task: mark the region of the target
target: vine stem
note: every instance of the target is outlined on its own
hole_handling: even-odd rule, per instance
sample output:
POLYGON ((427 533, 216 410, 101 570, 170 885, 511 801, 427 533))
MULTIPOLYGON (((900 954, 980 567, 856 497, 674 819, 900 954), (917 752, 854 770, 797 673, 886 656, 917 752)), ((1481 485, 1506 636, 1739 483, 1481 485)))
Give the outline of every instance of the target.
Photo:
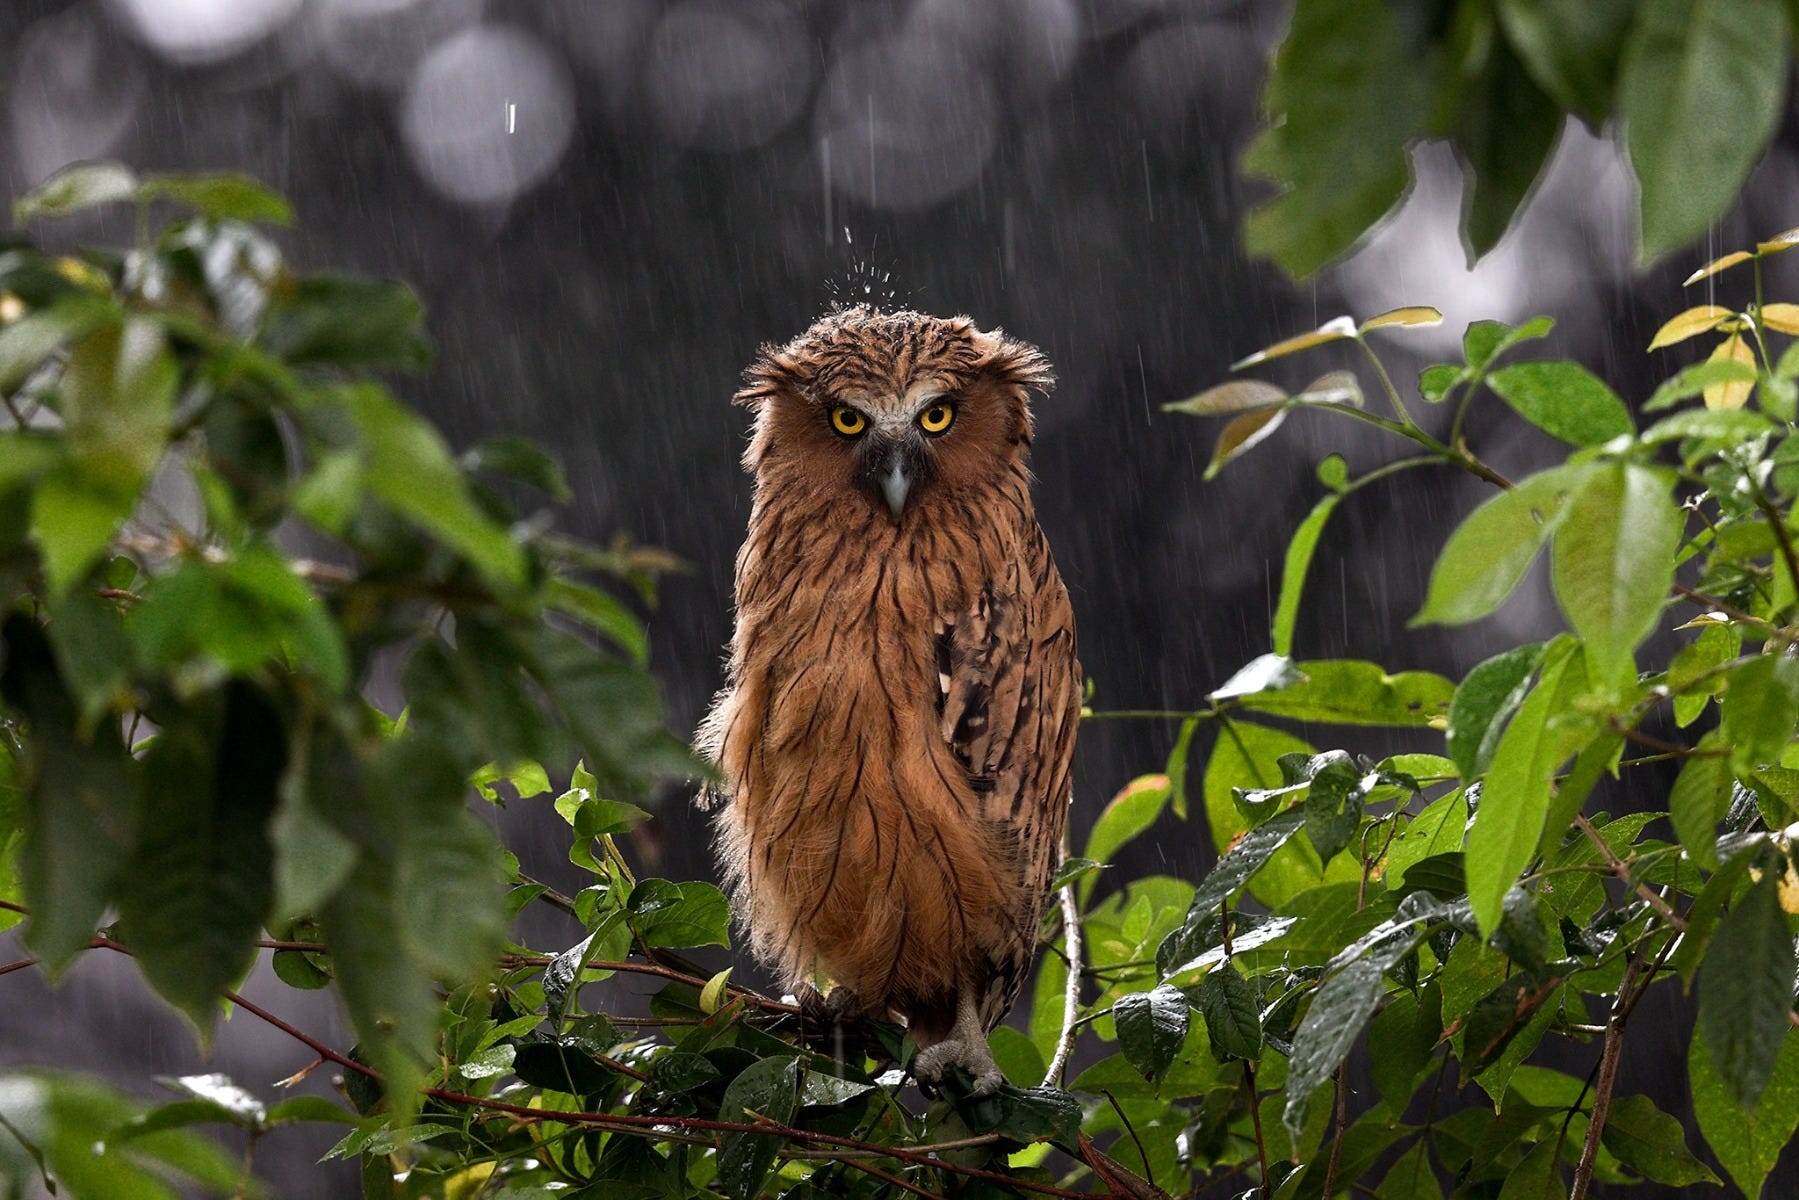
POLYGON ((1062 1029, 1042 1085, 1046 1087, 1058 1087, 1070 1056, 1078 1027, 1079 994, 1083 976, 1083 932, 1073 881, 1061 888, 1059 896, 1063 918, 1065 950, 1067 961, 1067 979, 1065 988, 1062 1029))

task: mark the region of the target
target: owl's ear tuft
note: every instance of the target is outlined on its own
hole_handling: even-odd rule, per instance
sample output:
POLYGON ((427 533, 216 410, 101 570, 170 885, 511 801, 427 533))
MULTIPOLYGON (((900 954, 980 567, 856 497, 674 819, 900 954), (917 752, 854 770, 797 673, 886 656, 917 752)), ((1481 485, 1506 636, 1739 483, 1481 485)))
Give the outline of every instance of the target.
POLYGON ((996 384, 1048 393, 1055 383, 1055 377, 1047 357, 1033 345, 1007 336, 1000 330, 976 334, 975 342, 982 352, 974 365, 974 372, 996 384))
POLYGON ((782 391, 799 392, 803 381, 801 368, 795 358, 782 348, 767 344, 760 348, 757 359, 744 371, 744 385, 733 395, 733 403, 743 406, 757 413, 769 399, 782 391))

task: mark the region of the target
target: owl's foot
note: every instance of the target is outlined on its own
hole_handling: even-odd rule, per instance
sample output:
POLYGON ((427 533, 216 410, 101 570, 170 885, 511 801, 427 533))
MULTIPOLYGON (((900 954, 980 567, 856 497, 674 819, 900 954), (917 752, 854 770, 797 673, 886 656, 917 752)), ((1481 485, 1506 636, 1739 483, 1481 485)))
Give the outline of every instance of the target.
POLYGON ((806 1018, 827 1026, 839 1025, 863 1015, 863 1009, 854 993, 841 985, 831 987, 829 993, 822 993, 810 985, 803 985, 797 990, 796 999, 806 1018))
POLYGON ((960 1066, 973 1078, 972 1095, 978 1097, 990 1096, 1007 1082, 991 1054, 971 988, 965 987, 958 992, 956 1020, 947 1037, 921 1049, 911 1065, 914 1075, 924 1082, 940 1083, 949 1067, 960 1066))
POLYGON ((992 1095, 1007 1082, 992 1056, 985 1037, 977 1035, 974 1040, 968 1041, 957 1035, 921 1050, 912 1063, 913 1074, 925 1082, 940 1083, 950 1067, 962 1067, 973 1079, 971 1094, 976 1097, 992 1095))

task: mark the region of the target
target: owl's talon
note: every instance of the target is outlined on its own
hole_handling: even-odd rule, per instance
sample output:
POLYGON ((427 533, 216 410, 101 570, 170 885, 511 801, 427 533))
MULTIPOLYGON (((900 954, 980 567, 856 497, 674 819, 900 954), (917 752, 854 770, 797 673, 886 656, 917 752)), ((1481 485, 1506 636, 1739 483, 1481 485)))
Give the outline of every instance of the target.
POLYGON ((972 1077, 971 1095, 978 1098, 993 1094, 1007 1082, 992 1056, 984 1038, 972 1043, 965 1043, 962 1039, 953 1037, 920 1050, 912 1065, 913 1074, 922 1081, 936 1084, 942 1082, 950 1067, 960 1067, 972 1077))

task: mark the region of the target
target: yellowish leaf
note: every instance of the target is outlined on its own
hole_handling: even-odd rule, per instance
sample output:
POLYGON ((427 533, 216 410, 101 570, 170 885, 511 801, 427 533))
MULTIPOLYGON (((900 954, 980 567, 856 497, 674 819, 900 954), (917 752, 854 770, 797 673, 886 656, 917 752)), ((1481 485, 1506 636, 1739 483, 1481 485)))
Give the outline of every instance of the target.
POLYGON ((1785 334, 1799 336, 1799 304, 1779 302, 1763 305, 1760 311, 1764 326, 1785 334))
POLYGON ((711 977, 702 989, 699 1002, 701 1011, 709 1015, 716 1013, 723 1004, 732 968, 726 968, 711 977))
MULTIPOLYGON (((1705 406, 1710 409, 1737 409, 1744 406, 1754 385, 1753 380, 1738 380, 1705 387, 1703 394, 1705 406)), ((1753 368, 1755 364, 1754 354, 1740 334, 1733 334, 1718 346, 1708 358, 1709 362, 1734 361, 1753 368)))
POLYGON ((1311 382, 1304 390, 1293 397, 1296 401, 1314 404, 1329 404, 1361 406, 1363 402, 1363 395, 1355 375, 1348 371, 1339 370, 1327 373, 1311 382))
POLYGON ((1749 251, 1733 251, 1709 262, 1697 270, 1683 281, 1683 286, 1691 284, 1742 262, 1750 260, 1753 256, 1749 251))
POLYGON ((1776 235, 1772 238, 1757 244, 1756 253, 1761 256, 1765 256, 1790 250, 1799 244, 1799 228, 1793 228, 1776 235))
POLYGON ((1284 340, 1257 352, 1233 364, 1234 370, 1330 342, 1354 338, 1357 334, 1357 327, 1351 317, 1341 316, 1326 323, 1313 331, 1284 340))
POLYGON ((1164 410, 1200 415, 1216 415, 1279 404, 1287 398, 1287 393, 1281 388, 1260 380, 1235 380, 1211 388, 1190 398, 1164 405, 1164 410))
POLYGON ((1379 328, 1394 327, 1431 327, 1441 324, 1443 316, 1439 310, 1429 306, 1404 306, 1384 312, 1363 322, 1358 332, 1363 333, 1379 328))
POLYGON ((1229 422, 1221 433, 1203 478, 1207 480, 1213 479, 1226 464, 1255 446, 1275 431, 1284 419, 1288 410, 1284 407, 1269 407, 1246 412, 1229 422))
POLYGON ((1700 333, 1711 330, 1735 315, 1730 309, 1714 305, 1700 305, 1686 310, 1672 318, 1660 327, 1648 347, 1651 351, 1683 341, 1700 333))
POLYGON ((1730 623, 1730 618, 1721 613, 1713 612, 1704 612, 1684 623, 1674 627, 1677 631, 1693 628, 1703 628, 1721 624, 1726 625, 1730 623))

